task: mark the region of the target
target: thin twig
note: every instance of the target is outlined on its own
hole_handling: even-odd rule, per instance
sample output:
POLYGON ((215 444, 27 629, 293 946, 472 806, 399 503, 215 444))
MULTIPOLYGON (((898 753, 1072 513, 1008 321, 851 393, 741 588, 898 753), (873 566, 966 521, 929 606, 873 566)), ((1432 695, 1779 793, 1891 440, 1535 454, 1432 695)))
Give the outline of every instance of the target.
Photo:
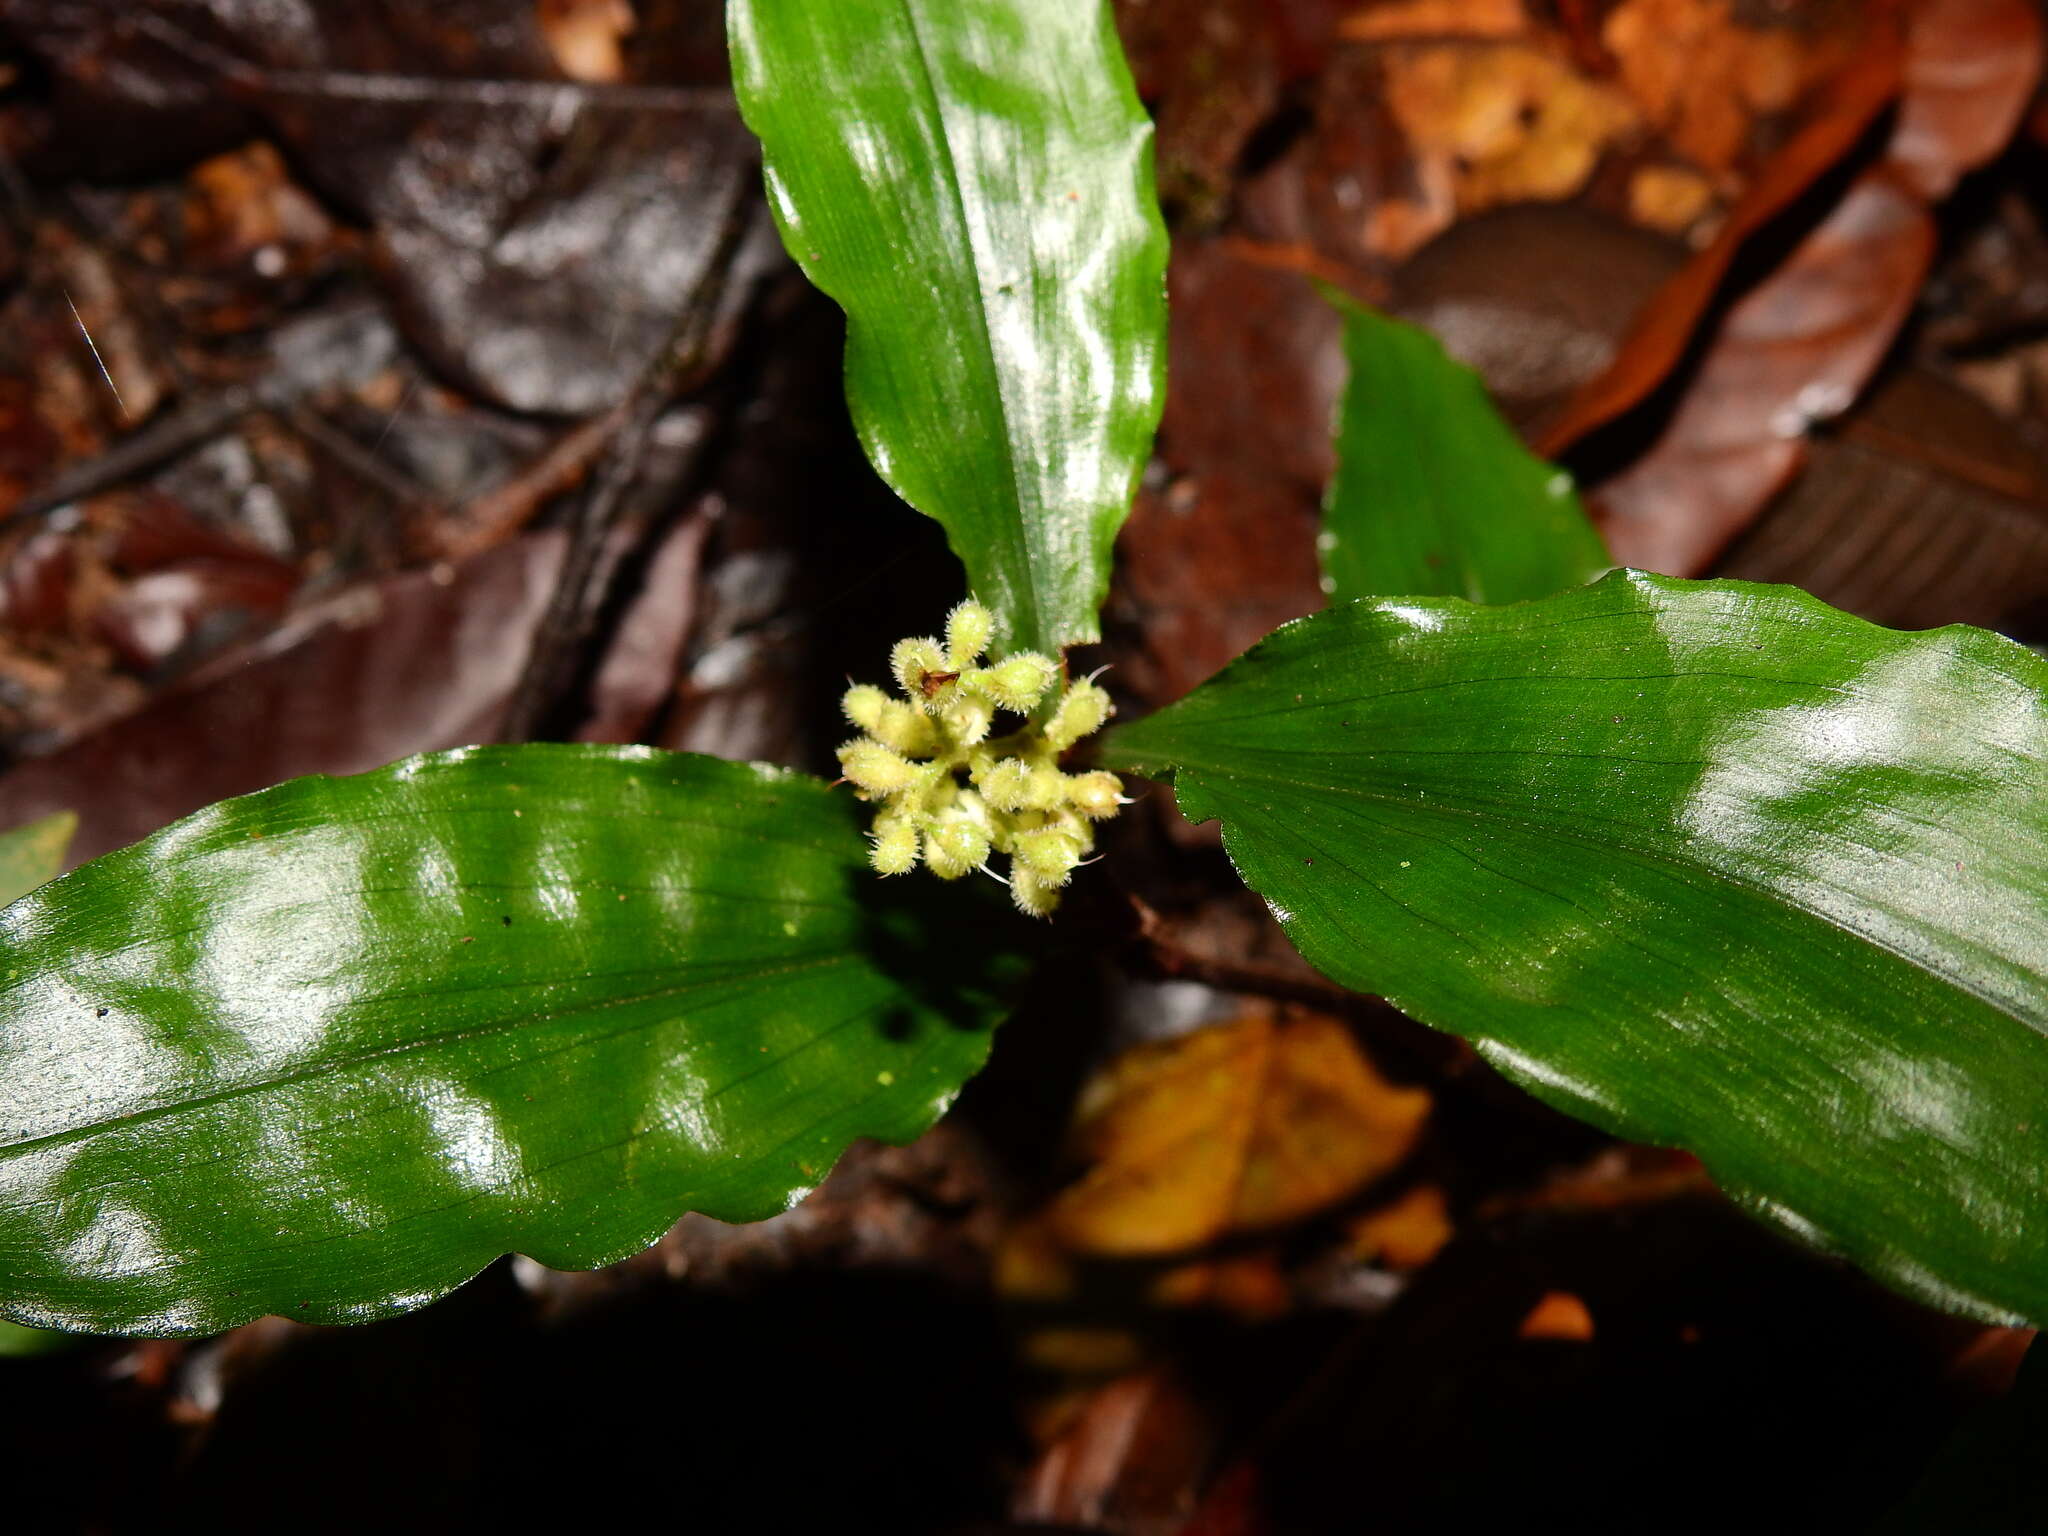
POLYGON ((461 104, 487 108, 530 107, 551 111, 590 105, 645 111, 735 110, 733 94, 726 89, 621 85, 569 81, 481 80, 328 70, 272 70, 189 34, 163 18, 145 11, 127 20, 135 32, 147 36, 245 91, 270 96, 301 96, 395 105, 461 104))

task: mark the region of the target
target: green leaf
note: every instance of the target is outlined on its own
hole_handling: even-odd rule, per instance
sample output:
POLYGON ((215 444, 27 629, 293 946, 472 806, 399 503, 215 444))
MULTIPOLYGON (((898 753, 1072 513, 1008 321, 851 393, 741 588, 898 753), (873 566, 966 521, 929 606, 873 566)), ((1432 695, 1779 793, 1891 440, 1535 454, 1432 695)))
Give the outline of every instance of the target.
POLYGON ((62 872, 65 857, 79 820, 74 812, 60 811, 0 834, 0 906, 4 906, 50 880, 62 872))
MULTIPOLYGON (((0 834, 0 906, 9 903, 59 875, 78 819, 75 813, 63 810, 0 834)), ((23 1326, 0 1319, 0 1358, 19 1358, 39 1355, 67 1347, 75 1341, 74 1335, 23 1326)))
POLYGON ((0 1310, 33 1325, 168 1335, 217 1330, 267 1312, 334 1324, 421 1306, 511 1249, 558 1267, 595 1267, 643 1248, 687 1208, 736 1222, 780 1212, 820 1179, 853 1137, 907 1140, 928 1126, 983 1059, 1012 957, 952 891, 943 939, 927 937, 926 883, 889 888, 870 874, 853 801, 799 775, 638 748, 538 746, 441 752, 350 779, 310 778, 218 805, 53 883, 0 913, 0 1310))
POLYGON ((2048 1319, 2048 709, 2048 662, 1990 633, 1957 627, 1910 636, 1873 627, 1790 588, 1677 581, 1621 571, 1590 587, 1504 609, 1442 599, 1345 604, 1282 628, 1184 701, 1110 738, 1112 765, 1170 777, 1190 819, 1221 818, 1228 852, 1307 958, 1344 986, 1381 993, 1418 1019, 1465 1035, 1497 1067, 1548 1102, 1629 1138, 1691 1148, 1729 1193, 1782 1226, 1928 1301, 2000 1321, 2048 1319))
POLYGON ((1165 235, 1153 192, 1149 121, 1137 101, 1104 0, 732 0, 727 15, 736 88, 747 123, 764 143, 767 188, 790 254, 848 313, 846 384, 854 421, 874 466, 906 501, 943 523, 976 594, 994 611, 1005 647, 1047 651, 1095 639, 1114 535, 1126 515, 1163 404, 1165 235))
POLYGON ((1456 596, 1494 605, 1542 597, 1592 580, 1612 566, 1602 541, 1582 510, 1567 473, 1532 455, 1497 413, 1476 373, 1452 360, 1428 332, 1340 300, 1350 375, 1337 421, 1337 469, 1326 497, 1321 551, 1326 585, 1337 600, 1387 595, 1456 596))

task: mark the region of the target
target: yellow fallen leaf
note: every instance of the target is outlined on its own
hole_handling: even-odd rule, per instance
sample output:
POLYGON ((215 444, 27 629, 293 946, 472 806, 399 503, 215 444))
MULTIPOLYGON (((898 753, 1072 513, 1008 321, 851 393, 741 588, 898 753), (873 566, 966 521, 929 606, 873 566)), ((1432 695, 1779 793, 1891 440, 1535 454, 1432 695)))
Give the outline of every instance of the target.
POLYGON ((1262 1252, 1195 1261, 1174 1267, 1158 1277, 1151 1288, 1152 1299, 1161 1306, 1215 1309, 1251 1322, 1270 1321, 1286 1314, 1293 1302, 1292 1289, 1274 1253, 1262 1252))
POLYGON ((1588 1308, 1580 1298, 1568 1292, 1554 1291, 1545 1294, 1521 1322, 1518 1333, 1522 1339, 1551 1339, 1581 1342, 1593 1340, 1595 1333, 1594 1321, 1588 1308))
POLYGON ((1260 1014, 1131 1050, 1116 1061, 1085 1095, 1076 1138, 1094 1167, 1055 1200, 1047 1219, 1062 1241, 1078 1251, 1109 1255, 1163 1254, 1198 1247, 1230 1234, 1295 1221, 1343 1199, 1397 1165, 1410 1149, 1430 1109, 1426 1091, 1392 1087, 1374 1071, 1345 1027, 1333 1018, 1298 1012, 1283 1020, 1260 1014))
POLYGON ((1377 1261, 1388 1268, 1403 1271, 1417 1269, 1429 1263, 1454 1234, 1442 1188, 1432 1183, 1414 1187, 1390 1204, 1366 1213, 1349 1225, 1352 1254, 1361 1261, 1377 1261))
POLYGON ((1508 201, 1566 199, 1586 183, 1606 146, 1640 126, 1640 117, 1626 94, 1577 74, 1566 59, 1532 44, 1444 42, 1390 46, 1385 59, 1388 104, 1413 153, 1417 180, 1426 187, 1447 181, 1460 211, 1471 212, 1508 201))
POLYGON ((1714 200, 1712 186, 1697 172, 1682 166, 1646 164, 1633 171, 1628 187, 1629 215, 1635 223, 1673 235, 1683 234, 1708 210, 1714 200))

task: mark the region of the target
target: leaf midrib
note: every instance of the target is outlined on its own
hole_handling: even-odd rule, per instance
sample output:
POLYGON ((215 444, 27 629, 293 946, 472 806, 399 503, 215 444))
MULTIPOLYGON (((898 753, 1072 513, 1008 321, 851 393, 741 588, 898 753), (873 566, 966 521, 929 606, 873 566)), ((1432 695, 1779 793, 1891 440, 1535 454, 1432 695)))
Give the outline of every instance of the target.
MULTIPOLYGON (((780 978, 852 963, 860 957, 844 952, 788 965, 748 970, 745 974, 710 977, 648 992, 576 1004, 550 1011, 519 1014, 418 1039, 365 1048, 265 1078, 0 1145, 0 1163, 19 1154, 76 1141, 118 1125, 124 1128, 326 1077, 352 1072, 370 1063, 431 1051, 588 1013, 734 984, 755 978, 780 978)), ((646 1028, 661 1021, 645 1021, 627 1029, 646 1028)))
POLYGON ((996 387, 991 391, 1002 431, 1014 513, 1004 530, 1005 540, 1020 557, 1026 577, 1022 599, 1027 613, 1020 616, 1020 633, 1012 639, 1025 648, 1039 641, 1050 641, 1057 649, 1058 638, 1046 635, 1039 600, 1039 567, 1036 550, 1025 536, 1025 495, 1020 452, 1011 415, 1007 377, 999 360, 990 323, 987 286, 982 268, 983 254, 967 209, 964 187, 953 145, 951 123, 917 13, 917 0, 899 1, 939 127, 946 184, 970 254, 969 270, 975 287, 976 334, 996 387))
MULTIPOLYGON (((1387 805, 1407 813, 1421 813, 1513 829, 1610 853, 1619 853, 1687 877, 1703 875, 1717 883, 1800 914, 1834 932, 1842 933, 2040 1035, 2048 1035, 2048 1019, 2034 1018, 2015 1011, 2009 1002, 1990 996, 1965 979, 1949 975, 1876 936, 1864 932, 1811 905, 1708 864, 1688 861, 1666 850, 1651 848, 1620 838, 1605 843, 1553 823, 1443 802, 1434 804, 1361 788, 1287 780, 1276 776, 1240 775, 1187 763, 1176 766, 1197 776, 1197 794, 1204 790, 1223 799, 1250 803, 1245 795, 1220 788, 1217 781, 1269 783, 1314 794, 1346 795, 1387 805)), ((2012 969, 2012 962, 1985 952, 2000 970, 2012 969)), ((1916 927, 1924 920, 1910 918, 1916 927)))

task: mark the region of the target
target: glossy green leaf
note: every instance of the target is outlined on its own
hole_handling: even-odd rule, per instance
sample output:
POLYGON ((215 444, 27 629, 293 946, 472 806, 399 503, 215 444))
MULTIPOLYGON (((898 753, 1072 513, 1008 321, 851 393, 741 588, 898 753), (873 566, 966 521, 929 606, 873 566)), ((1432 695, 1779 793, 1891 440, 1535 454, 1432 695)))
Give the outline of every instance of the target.
POLYGON ((1959 627, 1912 635, 1878 629, 1789 588, 1683 582, 1624 572, 1548 600, 1495 609, 1448 599, 1354 602, 1285 626, 1181 703, 1112 736, 1112 765, 1171 778, 1185 815, 1221 819, 1230 856, 1312 963, 1346 986, 1383 994, 1421 1021, 1456 1031, 1535 1095, 1626 1137, 1692 1148, 1732 1196, 1921 1298, 1993 1319, 2048 1321, 2048 663, 1998 636, 1959 627))
POLYGON ((75 812, 60 811, 0 834, 0 907, 11 902, 62 873, 66 852, 78 825, 75 812))
POLYGON ((1336 424, 1337 469, 1325 500, 1321 551, 1326 586, 1337 600, 1387 595, 1456 596, 1491 605, 1539 598, 1592 580, 1611 566, 1603 543, 1579 504, 1569 475, 1531 454, 1497 412, 1475 372, 1452 360, 1430 333, 1341 300, 1349 377, 1336 424))
MULTIPOLYGON (((62 873, 65 856, 77 825, 76 813, 60 811, 0 834, 0 906, 11 902, 62 873)), ((18 1358, 45 1354, 76 1342, 74 1335, 24 1326, 0 1319, 0 1358, 18 1358)))
POLYGON ((271 1311, 326 1323, 365 1319, 423 1304, 514 1249, 556 1267, 593 1267, 643 1248, 687 1208, 738 1222, 786 1209, 858 1135, 902 1141, 926 1128, 983 1059, 1008 954, 953 891, 940 938, 927 934, 929 882, 886 886, 868 872, 855 803, 816 781, 772 770, 633 748, 540 746, 443 752, 349 779, 309 778, 216 806, 45 887, 0 913, 0 1310, 31 1324, 161 1335, 210 1331, 271 1311))
POLYGON ((940 521, 1008 647, 1046 650, 1095 639, 1114 535, 1126 515, 1163 401, 1165 236, 1152 187, 1150 123, 1136 99, 1105 0, 732 0, 727 15, 736 88, 747 123, 763 142, 768 191, 791 255, 848 313, 846 386, 855 423, 875 467, 906 501, 940 521))

